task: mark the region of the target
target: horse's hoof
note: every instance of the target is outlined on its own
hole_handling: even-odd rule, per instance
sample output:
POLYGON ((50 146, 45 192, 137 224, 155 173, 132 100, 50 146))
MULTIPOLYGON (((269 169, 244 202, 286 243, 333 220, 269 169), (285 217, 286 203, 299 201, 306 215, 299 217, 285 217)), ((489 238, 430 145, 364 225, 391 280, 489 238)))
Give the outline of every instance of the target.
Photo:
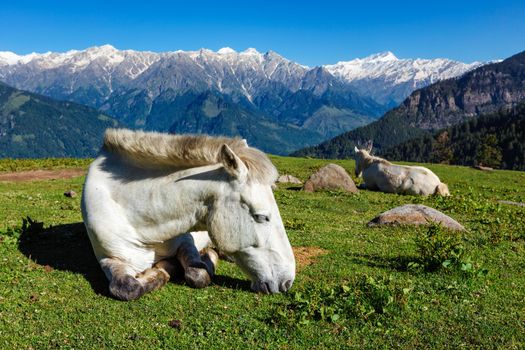
POLYGON ((142 296, 146 292, 143 286, 137 279, 130 275, 126 275, 123 277, 113 277, 109 286, 109 290, 112 296, 118 299, 125 301, 135 300, 142 296))
POLYGON ((209 274, 205 268, 188 267, 185 272, 185 279, 188 285, 194 288, 202 288, 206 287, 211 283, 211 279, 209 274))

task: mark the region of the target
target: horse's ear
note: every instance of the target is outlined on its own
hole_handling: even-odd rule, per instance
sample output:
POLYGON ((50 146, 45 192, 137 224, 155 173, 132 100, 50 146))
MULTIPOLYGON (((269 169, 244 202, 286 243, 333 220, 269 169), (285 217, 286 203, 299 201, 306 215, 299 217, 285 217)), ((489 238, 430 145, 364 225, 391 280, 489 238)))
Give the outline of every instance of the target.
POLYGON ((243 182, 246 180, 248 174, 248 170, 246 166, 238 156, 232 151, 228 145, 223 144, 221 148, 219 158, 220 156, 220 161, 223 165, 225 169, 231 176, 240 181, 243 182))
POLYGON ((366 143, 366 148, 369 154, 372 150, 373 144, 373 141, 372 140, 368 140, 367 145, 366 143))
POLYGON ((359 152, 359 148, 358 150, 357 146, 354 146, 354 152, 357 153, 359 152))

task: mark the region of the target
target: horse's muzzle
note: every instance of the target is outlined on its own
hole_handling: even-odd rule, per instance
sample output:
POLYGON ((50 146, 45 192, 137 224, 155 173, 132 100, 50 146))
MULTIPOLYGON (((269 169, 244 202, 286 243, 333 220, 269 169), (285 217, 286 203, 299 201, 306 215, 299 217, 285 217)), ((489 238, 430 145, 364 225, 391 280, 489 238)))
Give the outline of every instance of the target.
POLYGON ((274 281, 257 281, 252 283, 252 290, 265 294, 271 294, 283 292, 287 292, 291 287, 293 283, 293 279, 287 279, 278 283, 274 281))

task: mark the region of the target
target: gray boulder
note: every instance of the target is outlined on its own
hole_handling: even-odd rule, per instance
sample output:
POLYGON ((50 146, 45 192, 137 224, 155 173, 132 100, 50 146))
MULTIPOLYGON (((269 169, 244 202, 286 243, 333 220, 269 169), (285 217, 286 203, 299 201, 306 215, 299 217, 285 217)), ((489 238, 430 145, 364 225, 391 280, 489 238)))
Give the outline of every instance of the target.
POLYGON ((462 231, 466 230, 462 225, 455 220, 435 209, 422 205, 408 204, 394 208, 383 213, 371 220, 368 224, 369 227, 380 225, 427 225, 434 222, 440 224, 444 227, 453 230, 462 231))
POLYGON ((302 182, 300 180, 293 176, 288 174, 286 174, 279 176, 279 178, 277 179, 277 183, 285 183, 298 184, 302 184, 302 182))
POLYGON ((522 207, 525 207, 525 203, 511 201, 505 200, 498 200, 497 202, 499 203, 511 205, 522 207))
POLYGON ((355 184, 344 168, 336 164, 330 163, 320 169, 309 178, 305 183, 303 189, 307 192, 313 192, 319 190, 341 190, 357 194, 358 190, 355 184))

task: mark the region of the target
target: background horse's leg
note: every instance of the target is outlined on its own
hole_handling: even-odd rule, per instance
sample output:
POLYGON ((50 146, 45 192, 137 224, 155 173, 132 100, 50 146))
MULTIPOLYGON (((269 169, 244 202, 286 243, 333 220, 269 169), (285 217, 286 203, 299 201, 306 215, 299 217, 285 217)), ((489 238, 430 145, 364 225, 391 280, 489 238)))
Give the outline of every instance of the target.
POLYGON ((177 250, 176 257, 184 269, 186 282, 191 286, 195 288, 203 288, 207 286, 211 283, 211 278, 214 274, 216 265, 218 261, 218 256, 216 252, 211 249, 204 250, 202 257, 195 245, 190 241, 186 241, 181 243, 177 250))

